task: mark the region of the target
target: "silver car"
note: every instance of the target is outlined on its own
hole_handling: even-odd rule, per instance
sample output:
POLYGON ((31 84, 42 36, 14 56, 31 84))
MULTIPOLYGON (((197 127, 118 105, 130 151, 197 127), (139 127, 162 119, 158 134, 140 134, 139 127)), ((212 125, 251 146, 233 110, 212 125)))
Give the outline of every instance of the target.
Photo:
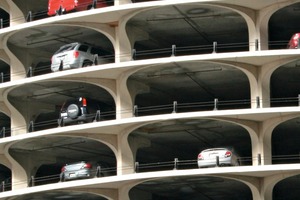
POLYGON ((68 44, 63 46, 57 51, 54 54, 51 59, 51 68, 52 72, 54 72, 68 69, 79 68, 93 65, 94 64, 98 64, 98 56, 101 52, 100 48, 92 47, 92 46, 76 42, 74 43, 68 44))
POLYGON ((210 148, 212 149, 208 149, 201 151, 198 155, 198 160, 197 158, 198 166, 199 168, 206 167, 223 166, 236 166, 240 165, 240 159, 239 157, 234 150, 235 149, 223 148, 210 148))
POLYGON ((78 179, 87 178, 99 177, 100 175, 100 167, 98 164, 84 161, 79 162, 70 164, 66 164, 66 165, 62 167, 60 176, 60 180, 63 181, 78 179))

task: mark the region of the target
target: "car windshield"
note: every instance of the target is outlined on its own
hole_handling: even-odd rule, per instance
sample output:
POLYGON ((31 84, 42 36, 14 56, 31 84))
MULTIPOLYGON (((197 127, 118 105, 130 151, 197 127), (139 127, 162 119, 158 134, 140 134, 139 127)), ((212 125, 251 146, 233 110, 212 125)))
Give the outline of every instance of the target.
POLYGON ((60 48, 57 52, 54 53, 56 54, 61 53, 67 51, 73 50, 76 46, 77 44, 74 43, 74 44, 65 45, 60 48))

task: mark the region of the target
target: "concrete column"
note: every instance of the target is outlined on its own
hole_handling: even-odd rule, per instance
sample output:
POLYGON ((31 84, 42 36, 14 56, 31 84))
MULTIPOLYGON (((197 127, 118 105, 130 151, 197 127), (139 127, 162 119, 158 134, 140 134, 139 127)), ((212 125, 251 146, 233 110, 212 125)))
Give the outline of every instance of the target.
MULTIPOLYGON (((20 61, 19 58, 13 53, 17 53, 12 50, 16 50, 18 53, 20 49, 16 47, 12 46, 11 47, 12 49, 9 48, 7 42, 10 36, 14 34, 12 32, 4 37, 2 42, 3 48, 8 58, 9 58, 10 70, 11 81, 22 79, 24 79, 26 76, 26 70, 24 65, 21 61, 23 58, 23 60, 26 59, 27 55, 25 54, 21 56, 20 61)), ((24 54, 24 50, 19 53, 20 56, 23 52, 24 54)))
POLYGON ((14 2, 15 1, 9 0, 1 0, 0 4, 10 15, 10 20, 11 18, 10 25, 11 26, 23 23, 25 22, 25 18, 22 12, 14 2))
POLYGON ((129 27, 127 23, 131 18, 139 12, 133 12, 128 15, 123 17, 119 22, 118 26, 115 27, 116 37, 116 43, 115 47, 116 57, 116 62, 130 61, 132 58, 132 49, 133 51, 135 41, 149 37, 148 33, 146 33, 133 27, 129 27))
POLYGON ((127 79, 128 81, 128 75, 125 74, 121 76, 123 77, 118 78, 117 81, 117 87, 116 106, 116 118, 119 119, 124 118, 133 117, 133 100, 128 90, 127 79))
POLYGON ((126 130, 125 129, 122 133, 118 134, 118 148, 119 150, 117 156, 117 161, 118 175, 121 175, 135 173, 134 165, 135 163, 137 150, 141 147, 147 147, 151 146, 151 142, 148 140, 144 138, 138 137, 129 137, 129 134, 135 129, 139 127, 131 127, 130 129, 126 130))
POLYGON ((3 108, 6 108, 3 110, 9 117, 10 115, 11 123, 11 134, 12 136, 26 133, 27 131, 27 125, 25 119, 17 109, 8 101, 7 96, 9 92, 7 89, 2 95, 4 103, 3 108))
POLYGON ((28 186, 27 183, 28 178, 26 172, 22 166, 10 155, 9 150, 10 145, 7 145, 3 151, 4 155, 1 159, 2 162, 1 163, 5 164, 5 166, 9 167, 11 170, 12 186, 12 190, 25 188, 28 186))
POLYGON ((132 150, 131 149, 128 140, 128 135, 129 135, 128 131, 125 131, 118 135, 118 148, 119 150, 117 154, 117 175, 131 174, 135 172, 134 169, 134 163, 135 161, 132 150))

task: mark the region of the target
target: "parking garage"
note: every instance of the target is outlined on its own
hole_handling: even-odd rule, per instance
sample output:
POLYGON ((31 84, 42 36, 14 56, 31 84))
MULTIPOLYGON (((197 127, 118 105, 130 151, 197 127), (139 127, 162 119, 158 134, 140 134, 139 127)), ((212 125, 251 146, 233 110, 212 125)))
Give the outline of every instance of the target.
MULTIPOLYGON (((229 74, 233 73, 235 78, 240 77, 241 72, 233 68, 226 66, 216 66, 205 63, 197 63, 193 66, 165 66, 154 68, 147 70, 142 70, 131 76, 128 82, 135 81, 146 83, 150 86, 150 89, 144 91, 138 95, 135 101, 136 105, 143 107, 162 105, 166 105, 175 101, 181 103, 192 99, 192 102, 197 102, 200 97, 203 98, 203 102, 209 101, 212 102, 216 98, 228 94, 228 91, 241 91, 245 93, 234 93, 234 95, 241 95, 239 96, 234 96, 232 92, 229 100, 249 99, 249 87, 247 79, 243 75, 241 79, 232 80, 228 82, 217 83, 226 86, 231 85, 229 90, 219 87, 215 87, 221 89, 217 93, 217 95, 211 94, 213 90, 210 86, 214 86, 213 78, 218 79, 216 73, 222 73, 220 77, 226 76, 226 70, 229 74), (187 89, 178 89, 172 91, 171 89, 163 86, 172 83, 177 83, 178 78, 181 78, 180 87, 182 88, 182 83, 185 83, 187 89), (207 72, 213 76, 209 79, 205 80, 204 85, 202 81, 203 77, 200 75, 205 73, 205 77, 208 77, 207 72), (199 65, 203 70, 199 71, 195 70, 199 65), (237 85, 241 86, 242 90, 234 88, 237 85), (188 89, 191 93, 184 94, 188 89), (199 87, 202 91, 199 95, 199 87), (166 95, 161 99, 162 94, 166 95)), ((298 86, 296 78, 297 78, 297 61, 278 68, 278 70, 274 72, 271 82, 272 88, 272 97, 280 99, 281 98, 289 99, 291 97, 295 98, 293 101, 292 105, 297 105, 298 86), (289 81, 285 81, 285 77, 292 77, 289 81), (279 80, 284 85, 278 85, 279 80)), ((176 45, 176 51, 177 55, 180 55, 180 46, 191 46, 191 42, 187 40, 183 42, 184 44, 175 44, 176 35, 174 36, 171 32, 165 34, 167 37, 160 40, 159 35, 166 30, 159 32, 159 28, 156 29, 149 40, 141 40, 136 42, 134 48, 139 52, 148 51, 148 50, 165 48, 169 49, 166 55, 172 55, 172 45, 176 45), (175 38, 173 40, 168 40, 166 38, 175 38), (161 46, 156 46, 159 44, 164 44, 161 46), (152 42, 152 40, 159 42, 152 42)), ((157 128, 158 125, 153 124, 142 128, 132 134, 133 136, 146 137, 157 147, 174 142, 177 138, 182 139, 181 133, 173 132, 167 124, 157 128), (164 139, 172 141, 160 144, 156 141, 164 141, 164 139), (171 133, 173 137, 164 137, 165 133, 171 133)), ((272 154, 276 156, 289 155, 296 155, 298 151, 295 141, 289 141, 283 142, 284 144, 288 143, 292 145, 293 149, 286 151, 283 145, 276 142, 284 138, 287 130, 293 136, 292 138, 297 140, 297 135, 293 133, 293 130, 297 130, 297 119, 286 122, 284 122, 275 129, 273 135, 274 140, 273 145, 272 154)), ((224 132, 218 126, 208 127, 197 127, 191 126, 191 132, 189 132, 190 128, 185 129, 186 124, 202 124, 201 121, 195 121, 191 120, 186 122, 173 122, 179 129, 183 127, 184 137, 187 131, 191 138, 197 136, 197 140, 202 142, 201 146, 213 146, 211 140, 213 141, 218 138, 213 138, 213 136, 224 137, 220 135, 224 132), (202 139, 206 137, 206 141, 202 139), (215 127, 217 131, 214 130, 215 127)), ((290 10, 297 10, 298 3, 292 6, 294 7, 288 7, 274 14, 274 17, 270 21, 270 41, 282 41, 279 48, 285 48, 285 44, 289 38, 294 29, 287 31, 277 31, 278 27, 275 22, 280 21, 279 16, 283 14, 293 21, 294 16, 290 10), (281 35, 276 35, 275 32, 285 33, 281 35)), ((163 159, 155 157, 153 158, 148 156, 144 161, 145 155, 155 155, 158 153, 152 152, 153 149, 149 148, 141 149, 137 156, 138 160, 144 163, 168 160, 178 157, 180 161, 182 159, 194 159, 200 150, 201 149, 194 144, 191 151, 182 152, 180 148, 179 151, 167 153, 166 159, 163 159)), ((151 11, 147 14, 151 17, 143 21, 147 24, 139 25, 142 24, 138 19, 146 18, 147 17, 140 15, 129 22, 127 30, 130 26, 146 27, 150 27, 154 29, 157 27, 165 27, 164 21, 171 21, 176 18, 176 14, 173 16, 167 16, 157 15, 160 13, 165 13, 164 9, 157 11, 151 11), (154 19, 153 15, 160 17, 154 19)), ((188 10, 191 16, 182 15, 181 9, 173 7, 171 11, 180 13, 181 19, 176 19, 174 23, 178 24, 179 21, 185 21, 185 26, 179 27, 181 30, 192 29, 198 29, 194 24, 199 21, 193 18, 192 14, 199 14, 202 9, 188 10)), ((24 62, 24 66, 35 66, 36 72, 49 64, 49 58, 51 57, 51 53, 47 52, 41 60, 37 60, 30 62, 24 62)), ((244 130, 240 130, 236 127, 233 127, 229 130, 237 134, 238 131, 243 137, 240 141, 246 142, 246 149, 243 154, 246 158, 250 156, 251 149, 249 141, 244 130)), ((185 185, 190 181, 188 179, 183 181, 184 183, 176 188, 179 192, 178 195, 184 195, 191 192, 203 189, 201 185, 194 188, 185 185)), ((274 197, 284 195, 284 193, 277 193, 291 183, 297 183, 298 176, 290 179, 288 178, 277 186, 275 188, 274 197)), ((237 21, 243 21, 241 17, 234 13, 225 11, 223 14, 221 11, 220 15, 212 16, 209 14, 204 17, 208 19, 221 17, 228 16, 228 18, 237 18, 237 21)), ((243 38, 246 34, 247 30, 242 31, 243 37, 239 38, 241 40, 232 41, 228 39, 225 39, 226 42, 231 43, 247 43, 247 37, 243 38)), ((170 197, 165 197, 165 194, 157 189, 153 189, 154 196, 158 198, 172 198, 170 197)), ((16 38, 12 37, 8 43, 12 46, 21 44, 23 43, 15 39, 20 36, 15 35, 16 38)), ((239 186, 247 195, 242 197, 251 199, 248 189, 244 189, 244 187, 241 183, 239 186)), ((209 44, 214 42, 214 37, 206 43, 210 46, 208 51, 209 53, 213 52, 213 46, 209 44)), ((219 177, 215 179, 211 177, 205 180, 211 183, 216 182, 221 182, 219 177)), ((11 93, 13 99, 14 95, 26 88, 20 88, 11 93)), ((174 111, 172 103, 166 112, 168 113, 174 111)), ((139 186, 137 190, 148 190, 143 186, 147 184, 139 186)), ((208 6, 203 9, 203 13, 213 8, 208 6)), ((191 198, 200 198, 195 193, 191 194, 191 198)), ((214 109, 214 104, 210 104, 208 110, 214 109)), ((39 30, 33 34, 44 34, 41 30, 39 30)), ((33 41, 41 42, 41 44, 45 44, 43 40, 40 41, 33 38, 33 41)), ((224 135, 228 139, 232 138, 226 132, 224 135)), ((170 185, 174 185, 183 180, 177 180, 170 185)), ((218 194, 210 194, 210 197, 218 197, 218 194)), ((198 192, 198 195, 207 195, 202 192, 198 192)), ((228 180, 225 180, 226 183, 235 184, 228 180)), ((223 139, 220 145, 226 145, 223 139)), ((159 182, 151 183, 150 181, 149 185, 154 184, 159 184, 159 182)), ((204 43, 203 41, 199 41, 196 45, 204 43)), ((59 41, 57 44, 47 46, 54 46, 58 47, 59 41)), ((33 54, 33 61, 36 57, 40 57, 33 54)), ((149 115, 156 112, 150 110, 149 115)), ((232 198, 235 194, 227 194, 232 198)), ((279 24, 285 29, 284 23, 279 24)), ((189 140, 182 143, 190 144, 189 140)), ((59 35, 60 39, 66 35, 59 35)), ((230 143, 237 143, 237 141, 230 141, 230 143)), ((43 169, 39 173, 44 175, 43 169)), ((234 135, 235 138, 239 138, 239 135, 234 135)), ((245 108, 250 104, 245 103, 245 108)), ((222 52, 222 50, 218 48, 218 52, 222 52)), ((291 104, 287 103, 283 104, 288 106, 291 104)), ((152 193, 152 191, 146 191, 146 193, 152 193)), ((153 31, 149 29, 144 32, 153 31)), ((63 90, 70 90, 67 88, 63 88, 63 90)), ((220 9, 213 9, 217 12, 220 9)), ((210 35, 208 32, 203 35, 210 35)), ((232 51, 237 51, 233 47, 232 51)), ((273 160, 274 164, 278 161, 273 160)), ((173 32, 181 31, 179 29, 173 32)), ((196 30, 197 32, 201 32, 201 30, 196 30)), ((220 190, 216 193, 222 193, 220 190)), ((36 39, 40 39, 38 35, 36 39)), ((222 109, 221 105, 218 109, 222 109)), ((201 182, 201 178, 197 181, 201 182)), ((221 185, 222 189, 225 185, 221 185)), ((47 120, 47 115, 44 119, 47 120)), ((183 147, 182 147, 182 149, 188 149, 183 147)), ((168 191, 173 191, 171 190, 165 189, 168 191)), ((66 37, 69 39, 68 34, 66 37)), ((50 51, 53 52, 54 48, 50 51)), ((211 29, 210 31, 216 31, 211 29)), ((85 34, 87 37, 89 34, 85 34)), ((220 43, 218 40, 218 46, 220 43)), ((106 47, 108 45, 102 45, 106 47)), ((49 85, 43 87, 49 87, 49 85)), ((31 92, 34 92, 34 88, 31 92)), ((16 98, 20 98, 18 95, 16 98)), ((173 150, 175 147, 171 147, 173 150)), ((49 165, 48 167, 54 167, 49 165)), ((189 35, 186 36, 188 39, 189 35)), ((190 65, 191 63, 186 64, 190 65)))

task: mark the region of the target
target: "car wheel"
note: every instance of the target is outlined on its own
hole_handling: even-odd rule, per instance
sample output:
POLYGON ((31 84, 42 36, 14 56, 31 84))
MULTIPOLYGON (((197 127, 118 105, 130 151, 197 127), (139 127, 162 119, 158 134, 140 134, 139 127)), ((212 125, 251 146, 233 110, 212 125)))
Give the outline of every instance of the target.
POLYGON ((72 118, 73 119, 74 119, 79 116, 80 112, 80 107, 79 109, 78 105, 74 104, 70 104, 72 105, 69 105, 67 109, 67 113, 68 117, 72 118))
POLYGON ((82 67, 85 67, 92 66, 92 62, 88 61, 84 61, 82 67))

